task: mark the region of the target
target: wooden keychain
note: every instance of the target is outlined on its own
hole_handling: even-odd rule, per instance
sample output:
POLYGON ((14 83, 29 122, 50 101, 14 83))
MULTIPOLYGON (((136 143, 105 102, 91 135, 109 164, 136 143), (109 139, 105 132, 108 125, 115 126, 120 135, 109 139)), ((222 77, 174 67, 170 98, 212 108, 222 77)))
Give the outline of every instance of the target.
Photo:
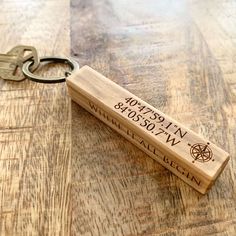
POLYGON ((74 61, 68 58, 48 57, 40 58, 40 62, 47 61, 66 63, 71 67, 72 72, 66 72, 66 77, 56 78, 42 78, 33 74, 31 66, 34 64, 34 60, 27 61, 23 64, 22 69, 23 74, 28 78, 37 82, 52 83, 66 81, 68 92, 72 99, 77 103, 106 124, 119 133, 165 167, 202 194, 206 193, 223 170, 229 159, 229 154, 211 142, 205 139, 144 101, 88 66, 83 66, 80 70, 78 64, 74 61))

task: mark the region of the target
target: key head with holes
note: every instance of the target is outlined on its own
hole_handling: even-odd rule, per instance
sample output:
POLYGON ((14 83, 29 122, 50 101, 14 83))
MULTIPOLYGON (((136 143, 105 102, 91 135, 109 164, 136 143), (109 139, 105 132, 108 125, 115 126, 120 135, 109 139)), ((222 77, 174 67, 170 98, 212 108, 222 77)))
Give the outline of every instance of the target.
POLYGON ((24 74, 23 74, 21 69, 25 61, 32 60, 33 62, 31 66, 31 70, 33 71, 37 68, 39 64, 39 60, 38 56, 37 51, 34 47, 30 46, 20 45, 13 48, 5 54, 0 54, 0 77, 5 80, 20 81, 24 80, 25 78, 24 74))

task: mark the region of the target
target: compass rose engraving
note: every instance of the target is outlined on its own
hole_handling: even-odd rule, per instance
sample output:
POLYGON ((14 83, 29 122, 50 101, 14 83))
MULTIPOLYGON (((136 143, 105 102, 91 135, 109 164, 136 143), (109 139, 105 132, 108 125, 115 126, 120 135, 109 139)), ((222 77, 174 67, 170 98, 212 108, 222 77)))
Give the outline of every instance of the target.
POLYGON ((209 143, 205 144, 201 143, 197 143, 193 145, 189 144, 190 147, 191 145, 190 152, 190 153, 194 160, 192 162, 194 163, 195 161, 202 162, 207 162, 211 160, 214 161, 214 159, 212 159, 213 155, 212 151, 209 146, 211 144, 209 143))

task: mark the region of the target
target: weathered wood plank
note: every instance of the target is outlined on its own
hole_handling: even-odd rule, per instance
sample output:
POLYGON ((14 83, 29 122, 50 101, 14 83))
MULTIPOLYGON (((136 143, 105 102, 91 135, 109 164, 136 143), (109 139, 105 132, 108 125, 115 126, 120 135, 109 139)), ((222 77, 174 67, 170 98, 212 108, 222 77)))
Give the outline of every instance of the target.
POLYGON ((104 1, 84 1, 72 0, 71 20, 72 52, 79 60, 81 65, 89 65, 149 103, 215 143, 230 153, 232 160, 208 194, 201 196, 143 153, 77 105, 72 103, 72 183, 71 196, 72 226, 71 231, 72 235, 205 235, 233 235, 236 231, 234 158, 236 138, 235 133, 236 122, 235 115, 235 53, 235 20, 234 13, 236 9, 234 1, 147 1, 132 1, 134 2, 108 0, 104 1))
MULTIPOLYGON (((0 80, 0 87, 1 105, 0 120, 0 225, 0 235, 70 235, 70 216, 68 212, 69 202, 70 152, 70 131, 71 127, 70 114, 70 101, 67 95, 65 84, 45 85, 27 81, 17 83, 0 80)), ((18 44, 23 44, 35 46, 41 55, 69 54, 70 50, 69 31, 69 1, 19 1, 11 0, 1 2, 0 29, 1 34, 0 45, 0 51, 5 52, 18 44)), ((49 76, 56 72, 52 70, 46 74, 49 76)), ((41 72, 47 73, 43 69, 41 72)))

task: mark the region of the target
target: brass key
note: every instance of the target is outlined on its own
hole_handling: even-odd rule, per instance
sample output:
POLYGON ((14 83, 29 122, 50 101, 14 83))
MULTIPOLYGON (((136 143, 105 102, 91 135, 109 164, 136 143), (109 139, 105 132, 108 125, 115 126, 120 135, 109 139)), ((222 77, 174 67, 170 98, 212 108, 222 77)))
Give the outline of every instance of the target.
POLYGON ((29 60, 32 60, 31 71, 33 71, 37 68, 39 64, 39 60, 37 51, 34 47, 30 46, 20 45, 11 49, 10 51, 5 54, 0 54, 0 78, 5 79, 3 80, 21 81, 25 79, 25 77, 21 70, 24 63, 29 60))

